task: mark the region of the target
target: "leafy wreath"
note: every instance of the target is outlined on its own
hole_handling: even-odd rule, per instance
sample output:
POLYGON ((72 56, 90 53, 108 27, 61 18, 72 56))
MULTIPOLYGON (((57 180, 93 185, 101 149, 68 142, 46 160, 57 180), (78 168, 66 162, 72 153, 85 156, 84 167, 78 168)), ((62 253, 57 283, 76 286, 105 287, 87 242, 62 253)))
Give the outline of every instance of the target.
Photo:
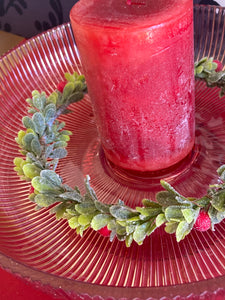
MULTIPOLYGON (((210 185, 206 195, 200 198, 186 197, 177 192, 170 184, 162 180, 160 182, 164 190, 157 193, 154 201, 146 199, 142 200, 143 206, 134 209, 127 206, 120 200, 115 204, 106 204, 99 201, 89 182, 90 178, 86 176, 85 183, 86 191, 84 195, 81 194, 78 187, 73 188, 63 183, 62 178, 55 172, 59 159, 67 156, 66 146, 72 132, 64 129, 65 123, 57 120, 60 115, 69 112, 67 107, 72 103, 82 100, 87 90, 85 79, 83 75, 65 73, 66 81, 58 83, 57 90, 48 96, 44 92, 32 91, 32 98, 27 99, 28 105, 28 116, 23 117, 22 122, 26 130, 19 130, 16 140, 20 148, 20 153, 26 158, 18 157, 14 158, 15 170, 22 180, 31 182, 29 199, 35 203, 37 209, 51 207, 50 212, 55 214, 57 219, 67 219, 69 226, 82 236, 84 231, 90 227, 104 236, 109 236, 111 242, 116 237, 121 241, 125 241, 126 247, 130 246, 133 240, 139 245, 157 228, 165 224, 165 231, 170 234, 175 233, 178 243, 194 228, 203 231, 210 229, 214 230, 214 225, 222 221, 225 217, 225 164, 217 170, 219 177, 219 184, 210 185)), ((221 62, 206 57, 195 63, 195 75, 196 79, 204 80, 209 87, 220 87, 220 96, 225 95, 225 72, 221 62)))

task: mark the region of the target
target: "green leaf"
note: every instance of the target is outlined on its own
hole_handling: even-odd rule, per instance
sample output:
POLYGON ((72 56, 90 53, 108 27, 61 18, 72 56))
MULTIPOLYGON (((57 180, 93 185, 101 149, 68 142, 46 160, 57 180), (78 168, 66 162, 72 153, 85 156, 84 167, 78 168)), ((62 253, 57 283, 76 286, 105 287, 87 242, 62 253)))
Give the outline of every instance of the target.
POLYGON ((95 204, 92 202, 82 202, 80 203, 75 205, 75 207, 76 211, 80 214, 90 214, 95 212, 96 210, 95 204))
POLYGON ((119 205, 114 205, 110 207, 110 212, 112 215, 114 217, 119 220, 126 220, 139 215, 140 214, 136 211, 128 207, 119 205))
POLYGON ((34 188, 36 190, 41 193, 46 193, 50 192, 52 193, 59 194, 61 193, 61 189, 57 187, 50 182, 45 178, 38 176, 37 176, 32 179, 32 185, 34 188))
POLYGON ((56 198, 50 194, 37 194, 35 197, 35 203, 40 207, 48 207, 53 204, 57 202, 58 202, 57 198, 56 198))
POLYGON ((110 215, 104 214, 96 214, 98 215, 94 216, 91 222, 91 227, 96 231, 97 231, 104 227, 108 225, 108 224, 112 218, 110 215))
POLYGON ((31 142, 31 146, 32 152, 34 152, 36 156, 41 156, 42 152, 42 148, 40 143, 38 139, 33 139, 31 142))
POLYGON ((63 90, 63 98, 66 99, 73 93, 75 86, 76 85, 72 82, 68 82, 65 86, 63 90))
POLYGON ((98 200, 94 190, 93 189, 90 185, 90 177, 88 176, 86 176, 85 184, 86 192, 86 197, 87 195, 89 199, 93 201, 94 201, 98 200))
POLYGON ((52 153, 49 154, 49 158, 56 159, 56 158, 59 159, 63 158, 67 156, 67 150, 64 148, 56 148, 58 149, 54 149, 52 152, 52 153))
POLYGON ((186 198, 178 196, 176 196, 176 198, 177 202, 184 206, 188 207, 192 207, 193 206, 193 202, 189 200, 186 198))
POLYGON ((24 116, 26 117, 23 117, 22 122, 24 126, 28 129, 30 128, 31 129, 34 131, 35 131, 35 125, 31 118, 27 117, 29 116, 24 116))
POLYGON ((56 136, 55 135, 53 132, 48 133, 45 137, 45 143, 48 144, 49 144, 55 141, 56 136))
POLYGON ((131 234, 127 236, 126 237, 125 241, 126 247, 130 247, 132 243, 133 239, 133 235, 131 234))
POLYGON ((225 164, 223 165, 221 165, 217 170, 218 175, 221 176, 222 174, 225 170, 225 164))
POLYGON ((62 181, 58 174, 57 175, 54 171, 50 170, 42 170, 40 174, 41 177, 45 178, 48 182, 54 186, 59 187, 61 187, 62 183, 62 181))
POLYGON ((156 199, 159 204, 164 207, 166 207, 174 205, 178 205, 178 203, 176 199, 176 195, 173 193, 166 191, 161 191, 156 194, 156 199))
POLYGON ((142 214, 144 216, 148 217, 152 217, 156 216, 162 212, 161 206, 159 206, 155 208, 153 207, 154 208, 150 207, 136 207, 136 210, 142 214))
POLYGON ((65 148, 67 146, 67 142, 63 141, 57 141, 59 142, 55 142, 52 146, 55 148, 53 149, 60 148, 65 148))
POLYGON ((163 180, 160 180, 160 183, 164 189, 165 189, 169 192, 177 196, 183 197, 169 184, 169 183, 163 180))
POLYGON ((225 191, 223 190, 219 192, 215 195, 214 195, 212 200, 211 203, 214 208, 221 212, 224 212, 225 210, 225 191))
POLYGON ((185 208, 187 209, 183 209, 181 210, 184 217, 187 223, 190 224, 196 219, 199 213, 199 209, 200 211, 199 207, 198 209, 185 208))
POLYGON ((24 175, 29 178, 31 179, 35 177, 40 175, 41 169, 36 166, 33 164, 27 163, 29 164, 25 164, 22 169, 23 169, 24 175))
POLYGON ((136 229, 136 225, 131 225, 133 224, 129 225, 131 224, 127 225, 128 226, 125 225, 126 230, 126 234, 128 235, 132 234, 135 230, 136 229))
POLYGON ((46 123, 47 123, 52 119, 55 117, 56 111, 56 105, 52 103, 48 104, 45 108, 44 113, 46 123))
POLYGON ((101 202, 96 200, 95 203, 96 209, 101 212, 104 213, 105 213, 109 214, 110 212, 110 206, 101 202))
POLYGON ((223 220, 225 216, 225 212, 220 212, 217 210, 212 206, 210 206, 208 212, 209 218, 210 216, 211 222, 212 230, 214 230, 214 225, 219 223, 223 220))
POLYGON ((206 196, 205 196, 201 198, 196 200, 195 202, 198 206, 203 207, 207 207, 205 206, 209 205, 210 201, 210 198, 206 196))
POLYGON ((29 133, 25 134, 25 135, 22 140, 23 148, 30 152, 32 152, 32 150, 31 143, 33 139, 36 139, 36 136, 32 133, 29 133))
POLYGON ((40 94, 42 95, 35 95, 32 100, 33 100, 33 104, 37 109, 42 110, 43 110, 44 107, 46 103, 46 98, 45 94, 40 94))
POLYGON ((65 200, 69 200, 81 203, 83 199, 81 195, 76 191, 71 191, 73 192, 66 192, 62 194, 59 195, 59 197, 65 200))
POLYGON ((78 223, 82 226, 86 226, 90 224, 93 217, 93 215, 80 215, 78 218, 78 223))
POLYGON ((143 198, 142 203, 144 207, 157 208, 161 208, 161 205, 159 203, 152 201, 148 199, 144 199, 143 198))
POLYGON ((63 218, 65 212, 67 207, 65 203, 60 203, 60 204, 56 206, 51 209, 51 213, 55 213, 56 215, 56 219, 58 220, 62 218, 63 218))
POLYGON ((38 112, 37 112, 33 115, 32 119, 35 125, 35 131, 40 135, 38 136, 42 136, 44 132, 46 127, 45 120, 42 114, 38 112))
POLYGON ((146 222, 140 225, 136 226, 136 228, 133 234, 133 238, 135 241, 136 242, 140 245, 142 244, 147 235, 148 230, 149 232, 150 223, 148 222, 146 222))
POLYGON ((70 218, 68 221, 69 226, 73 229, 74 229, 80 226, 79 222, 78 221, 78 216, 73 216, 75 217, 70 218))
POLYGON ((170 206, 165 209, 165 215, 166 219, 170 222, 172 221, 179 222, 185 219, 184 218, 184 217, 181 210, 182 207, 178 206, 170 206))
POLYGON ((175 233, 179 223, 177 222, 176 222, 170 221, 172 222, 167 222, 165 227, 165 231, 170 234, 171 234, 175 233))
POLYGON ((190 233, 191 229, 190 224, 189 224, 185 221, 181 221, 178 226, 176 230, 176 238, 177 242, 179 242, 183 239, 184 239, 185 236, 190 233))
POLYGON ((159 214, 156 218, 156 226, 159 227, 167 221, 165 217, 164 213, 159 214))

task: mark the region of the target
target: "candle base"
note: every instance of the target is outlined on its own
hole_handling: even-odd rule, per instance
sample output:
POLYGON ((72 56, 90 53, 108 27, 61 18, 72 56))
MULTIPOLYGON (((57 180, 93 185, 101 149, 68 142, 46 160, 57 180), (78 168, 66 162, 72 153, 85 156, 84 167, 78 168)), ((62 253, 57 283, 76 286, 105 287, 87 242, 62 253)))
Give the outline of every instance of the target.
POLYGON ((155 171, 136 171, 122 168, 116 165, 107 158, 101 146, 100 150, 99 155, 103 169, 112 179, 127 187, 132 188, 132 187, 139 190, 152 190, 152 188, 160 186, 160 180, 162 179, 168 182, 178 179, 184 175, 192 166, 198 159, 200 152, 200 146, 195 144, 193 148, 186 157, 177 163, 167 168, 155 171))

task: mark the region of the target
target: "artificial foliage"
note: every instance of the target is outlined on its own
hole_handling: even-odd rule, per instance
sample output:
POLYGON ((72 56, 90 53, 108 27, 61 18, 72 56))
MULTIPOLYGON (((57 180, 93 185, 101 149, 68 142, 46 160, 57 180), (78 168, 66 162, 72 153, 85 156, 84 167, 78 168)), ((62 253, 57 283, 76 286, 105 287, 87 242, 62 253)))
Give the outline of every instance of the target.
MULTIPOLYGON (((214 226, 225 218, 225 164, 217 170, 219 179, 217 184, 209 186, 206 195, 200 198, 189 197, 182 195, 168 183, 161 180, 163 190, 157 193, 154 200, 143 199, 141 207, 129 208, 121 199, 115 204, 107 204, 100 201, 90 184, 90 179, 88 174, 85 179, 86 192, 82 195, 78 187, 73 188, 64 183, 62 178, 57 174, 57 166, 60 159, 67 156, 66 148, 72 133, 64 128, 66 123, 58 121, 60 114, 70 113, 68 106, 72 103, 82 100, 87 91, 85 79, 83 75, 65 73, 65 82, 59 84, 58 89, 48 96, 44 92, 32 91, 32 97, 26 100, 28 104, 28 115, 23 117, 22 122, 26 130, 20 130, 16 139, 23 157, 14 158, 15 170, 21 179, 31 183, 29 199, 35 203, 37 210, 50 207, 57 219, 67 219, 69 226, 82 236, 84 231, 91 228, 105 236, 109 236, 110 242, 116 237, 119 241, 124 241, 128 248, 133 241, 141 245, 147 236, 151 235, 158 227, 164 226, 167 233, 175 235, 178 242, 185 238, 193 228, 204 231, 210 228, 214 231, 214 226)), ((222 69, 220 63, 212 58, 204 58, 195 63, 195 77, 200 80, 204 80, 209 87, 219 86, 221 96, 225 95, 225 73, 222 69)))

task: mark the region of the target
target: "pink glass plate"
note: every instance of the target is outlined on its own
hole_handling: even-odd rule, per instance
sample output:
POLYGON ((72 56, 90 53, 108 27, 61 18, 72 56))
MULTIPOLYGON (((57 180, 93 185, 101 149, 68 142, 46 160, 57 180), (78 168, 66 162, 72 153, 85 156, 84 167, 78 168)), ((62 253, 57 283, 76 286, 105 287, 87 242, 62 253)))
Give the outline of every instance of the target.
MULTIPOLYGON (((87 230, 82 238, 77 235, 74 230, 70 229, 65 221, 56 221, 54 215, 50 215, 48 210, 34 211, 34 204, 28 200, 29 184, 21 181, 13 170, 13 158, 18 155, 18 149, 14 139, 19 129, 22 129, 21 120, 25 113, 26 104, 25 99, 29 97, 33 89, 45 90, 48 94, 53 91, 65 72, 82 72, 70 25, 66 24, 49 31, 30 40, 4 57, 0 61, 0 133, 1 137, 0 176, 0 263, 3 267, 27 279, 32 283, 52 294, 55 299, 186 299, 225 299, 225 221, 216 226, 215 232, 202 233, 194 231, 183 241, 178 244, 173 235, 166 234, 163 229, 159 229, 140 246, 133 244, 129 249, 115 239, 112 243, 92 230, 87 230)), ((66 128, 74 132, 68 147, 68 157, 60 162, 58 172, 64 178, 64 182, 72 186, 77 185, 84 191, 84 176, 90 174, 91 184, 101 201, 114 202, 120 199, 130 206, 140 205, 143 198, 153 198, 156 191, 160 190, 159 179, 164 178, 186 196, 200 196, 205 194, 209 184, 217 182, 216 169, 225 162, 225 99, 218 99, 218 89, 210 89, 200 82, 196 82, 196 138, 195 147, 188 157, 173 168, 162 173, 146 174, 144 178, 123 172, 107 162, 102 151, 97 134, 89 97, 71 107, 74 113, 59 117, 67 123, 66 128)), ((225 63, 224 51, 225 43, 225 9, 207 6, 195 6, 195 41, 196 59, 206 56, 212 56, 225 63)))

